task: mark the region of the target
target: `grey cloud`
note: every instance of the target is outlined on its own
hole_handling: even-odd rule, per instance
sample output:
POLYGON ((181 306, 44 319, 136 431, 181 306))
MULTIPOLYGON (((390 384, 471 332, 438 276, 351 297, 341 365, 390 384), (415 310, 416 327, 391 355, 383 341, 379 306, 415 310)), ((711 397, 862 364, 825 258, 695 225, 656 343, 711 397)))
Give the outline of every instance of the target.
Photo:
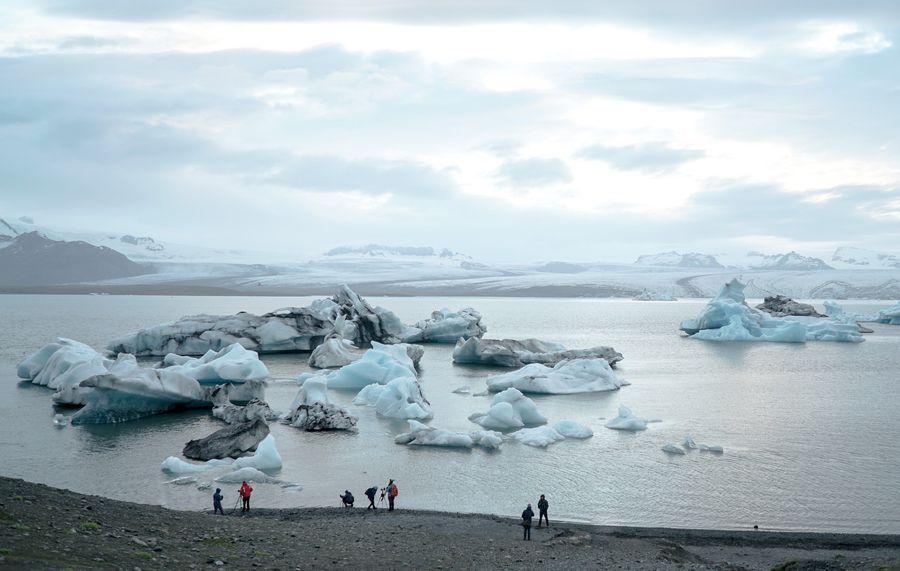
POLYGON ((583 158, 608 162, 616 168, 623 170, 635 170, 650 173, 657 173, 669 171, 686 162, 702 158, 704 155, 703 151, 692 149, 678 149, 670 147, 661 142, 652 142, 639 145, 619 146, 592 145, 581 150, 577 156, 583 158))
POLYGON ((559 159, 527 158, 528 159, 511 160, 504 162, 498 170, 498 177, 509 184, 517 186, 542 186, 551 184, 572 182, 572 175, 566 163, 559 159))

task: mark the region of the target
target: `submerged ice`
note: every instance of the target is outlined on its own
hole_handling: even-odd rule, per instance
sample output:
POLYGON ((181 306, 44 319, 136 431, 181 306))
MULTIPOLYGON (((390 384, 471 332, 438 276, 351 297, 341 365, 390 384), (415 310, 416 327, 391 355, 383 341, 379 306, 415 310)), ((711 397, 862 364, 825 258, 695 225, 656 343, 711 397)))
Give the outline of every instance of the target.
POLYGON ((489 390, 495 392, 504 390, 512 387, 524 393, 563 394, 610 391, 630 384, 615 373, 605 359, 594 358, 592 359, 576 359, 559 362, 551 368, 539 363, 529 364, 515 371, 488 377, 486 381, 489 390))
POLYGON ((529 426, 541 425, 546 423, 547 419, 539 413, 534 402, 515 388, 509 388, 494 396, 487 412, 483 413, 476 413, 469 416, 469 420, 487 429, 502 430, 514 430, 529 426))

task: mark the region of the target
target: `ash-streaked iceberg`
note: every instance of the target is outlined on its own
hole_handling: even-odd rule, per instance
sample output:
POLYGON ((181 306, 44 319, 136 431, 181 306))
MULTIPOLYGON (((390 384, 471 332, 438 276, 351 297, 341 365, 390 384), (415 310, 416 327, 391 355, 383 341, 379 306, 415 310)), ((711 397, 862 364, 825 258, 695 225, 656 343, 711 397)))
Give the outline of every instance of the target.
POLYGON ((263 353, 310 351, 332 334, 337 333, 357 346, 362 346, 374 341, 393 343, 401 342, 406 327, 393 313, 383 308, 372 306, 347 286, 342 286, 333 297, 314 301, 310 306, 301 308, 291 307, 278 310, 260 316, 244 312, 227 316, 197 315, 184 317, 173 323, 151 327, 112 342, 107 348, 114 353, 124 352, 141 356, 174 353, 181 355, 204 355, 208 350, 218 351, 231 344, 238 343, 248 349, 263 353))
POLYGON ((345 409, 330 402, 327 393, 327 387, 324 375, 313 375, 308 373, 300 376, 298 380, 301 386, 291 405, 288 414, 284 417, 284 422, 294 427, 309 431, 353 430, 358 422, 357 417, 351 414, 345 409))
POLYGON ((648 420, 636 417, 628 407, 621 405, 618 412, 618 416, 608 421, 605 426, 611 429, 629 431, 642 431, 647 429, 648 420))
POLYGON ((378 415, 391 418, 427 420, 434 416, 430 404, 424 396, 421 386, 414 376, 403 376, 394 379, 385 384, 372 384, 363 388, 353 400, 353 404, 373 406, 378 415))
POLYGON ((487 332, 487 328, 482 322, 482 315, 470 306, 456 311, 452 311, 446 308, 432 312, 431 318, 418 322, 407 329, 404 335, 404 341, 410 343, 430 342, 435 343, 455 343, 460 339, 465 339, 481 337, 487 332))
POLYGON ((214 432, 206 437, 189 441, 184 447, 182 453, 187 458, 206 461, 213 459, 237 458, 248 452, 256 449, 259 444, 269 433, 269 426, 265 421, 258 419, 245 423, 230 425, 214 432))
POLYGON ((409 445, 470 448, 478 446, 493 450, 499 448, 502 442, 502 434, 492 431, 478 431, 467 433, 449 431, 428 426, 415 420, 409 420, 409 432, 403 433, 395 437, 395 443, 409 445))
POLYGON ((511 387, 517 389, 523 393, 554 394, 565 394, 610 391, 630 384, 615 373, 604 358, 564 360, 551 368, 539 363, 530 364, 514 371, 488 377, 486 381, 488 390, 494 392, 505 390, 511 387))
MULTIPOLYGON (((356 348, 353 344, 339 335, 333 334, 326 339, 324 343, 315 348, 309 358, 309 366, 315 368, 338 368, 360 360, 365 353, 365 349, 356 348)), ((418 368, 420 361, 424 354, 424 346, 406 343, 399 343, 393 346, 405 348, 407 355, 411 360, 415 368, 418 368)), ((374 347, 381 344, 373 344, 374 347)))
POLYGON ((696 319, 686 320, 681 323, 680 329, 694 338, 713 341, 760 341, 801 343, 809 340, 859 342, 863 340, 858 328, 854 325, 842 321, 795 317, 777 318, 747 305, 744 294, 745 285, 734 279, 722 287, 717 297, 711 300, 696 319))
POLYGON ((776 317, 798 316, 801 317, 825 317, 817 311, 813 305, 804 303, 798 302, 786 296, 779 295, 765 297, 763 303, 757 305, 756 308, 776 317))
POLYGON ((280 415, 276 412, 272 410, 266 402, 256 398, 252 399, 242 406, 231 403, 228 399, 227 391, 223 391, 221 398, 217 398, 214 392, 213 401, 214 406, 212 412, 213 416, 222 420, 228 424, 234 424, 246 422, 258 419, 269 421, 278 419, 280 415))
POLYGON ((487 429, 496 430, 516 430, 528 426, 544 425, 548 420, 539 413, 534 402, 515 388, 508 388, 493 397, 489 410, 484 413, 476 413, 469 416, 469 420, 487 429))
POLYGON ((610 347, 601 346, 585 349, 568 350, 561 344, 532 339, 517 340, 513 339, 486 339, 473 337, 466 340, 459 340, 453 350, 453 362, 463 364, 474 364, 507 367, 521 367, 526 364, 537 363, 548 365, 554 365, 564 360, 591 358, 603 358, 611 365, 623 360, 622 355, 610 347))

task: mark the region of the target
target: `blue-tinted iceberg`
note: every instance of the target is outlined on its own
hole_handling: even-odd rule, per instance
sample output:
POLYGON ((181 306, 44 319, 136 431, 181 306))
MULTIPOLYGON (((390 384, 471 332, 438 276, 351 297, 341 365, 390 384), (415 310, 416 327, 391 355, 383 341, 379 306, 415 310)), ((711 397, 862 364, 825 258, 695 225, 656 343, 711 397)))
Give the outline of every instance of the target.
POLYGON ((416 377, 416 368, 408 353, 405 345, 389 345, 373 342, 372 349, 368 350, 360 359, 335 371, 320 374, 325 377, 328 388, 332 389, 353 390, 359 390, 371 384, 386 384, 392 379, 408 376, 416 377))
POLYGON ((753 308, 746 304, 744 293, 745 285, 735 279, 722 287, 717 297, 711 300, 696 319, 686 320, 681 323, 680 329, 694 338, 715 341, 750 341, 795 342, 800 343, 809 340, 859 342, 863 340, 858 328, 853 324, 830 319, 822 319, 795 317, 778 318, 753 308))
POLYGON ((455 343, 460 339, 466 339, 483 336, 488 328, 481 322, 482 315, 470 306, 454 312, 446 308, 432 312, 431 318, 419 322, 407 329, 404 335, 404 341, 410 343, 430 342, 435 343, 455 343))
POLYGON ((353 403, 357 405, 374 406, 378 415, 391 418, 428 420, 434 416, 430 404, 424 396, 421 386, 414 376, 403 376, 392 380, 385 384, 372 384, 363 388, 354 399, 353 403))
POLYGON ((516 430, 528 426, 544 425, 548 420, 537 411, 535 403, 515 388, 509 388, 494 396, 488 411, 484 413, 476 413, 469 416, 469 420, 487 429, 498 430, 516 430))
POLYGON ((623 405, 621 405, 618 412, 618 416, 608 421, 605 426, 610 429, 630 431, 638 431, 647 430, 648 420, 636 417, 630 409, 623 405))
POLYGON ((172 354, 166 355, 163 361, 163 367, 170 371, 180 373, 195 379, 202 384, 239 383, 254 380, 260 380, 268 377, 268 371, 265 365, 260 361, 256 352, 246 349, 237 342, 218 351, 210 350, 201 357, 197 358, 172 354))
POLYGON ((598 392, 615 390, 629 383, 616 374, 604 358, 564 360, 551 368, 539 363, 529 364, 515 371, 489 377, 485 380, 489 391, 496 392, 512 387, 524 393, 555 394, 568 394, 590 392, 598 392))

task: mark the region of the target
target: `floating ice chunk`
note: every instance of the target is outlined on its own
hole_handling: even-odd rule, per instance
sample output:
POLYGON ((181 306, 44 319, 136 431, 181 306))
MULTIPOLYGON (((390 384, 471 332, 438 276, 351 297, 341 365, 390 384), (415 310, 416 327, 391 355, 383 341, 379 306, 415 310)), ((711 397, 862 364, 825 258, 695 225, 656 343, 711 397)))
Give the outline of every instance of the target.
POLYGON ((235 468, 241 468, 250 467, 265 471, 279 470, 283 464, 282 458, 277 449, 275 443, 274 436, 270 433, 259 443, 255 452, 252 456, 237 458, 234 462, 235 468))
POLYGON ((197 484, 199 481, 197 477, 191 476, 185 476, 176 478, 167 482, 167 484, 178 485, 186 485, 197 484))
POLYGON ((546 447, 556 442, 563 441, 566 437, 553 428, 546 426, 531 428, 523 428, 511 434, 511 437, 524 444, 535 447, 546 447))
POLYGON ((416 375, 416 369, 404 346, 391 346, 373 342, 372 348, 365 353, 360 360, 343 367, 326 375, 327 386, 332 389, 359 390, 371 384, 375 383, 383 385, 396 378, 416 375))
POLYGON ((285 308, 262 315, 243 313, 227 316, 196 315, 184 317, 173 323, 151 327, 112 342, 107 348, 116 353, 124 352, 139 355, 164 355, 168 353, 183 355, 201 355, 210 350, 217 351, 233 343, 239 343, 246 348, 263 353, 301 351, 310 351, 329 334, 338 333, 359 347, 372 341, 399 342, 406 328, 392 312, 379 307, 373 307, 346 286, 342 286, 332 298, 319 300, 304 308, 285 308))
POLYGON ((298 380, 301 386, 290 407, 289 411, 284 420, 287 424, 308 431, 339 430, 351 430, 356 426, 358 419, 346 410, 330 402, 327 393, 325 375, 302 374, 298 380))
POLYGON ((78 388, 81 382, 94 376, 107 373, 107 369, 112 362, 87 345, 67 338, 59 338, 56 343, 50 343, 18 364, 17 373, 19 377, 30 381, 34 384, 54 389, 62 396, 56 401, 60 404, 70 404, 75 405, 84 404, 84 396, 78 388))
POLYGON ((747 341, 802 342, 809 340, 841 341, 858 342, 863 340, 857 328, 835 320, 819 320, 815 323, 805 323, 799 318, 780 318, 771 316, 747 305, 744 296, 745 285, 734 279, 722 287, 716 298, 711 300, 696 319, 683 321, 680 326, 681 330, 697 339, 716 341, 747 341))
POLYGON ((455 394, 471 394, 471 390, 469 387, 464 386, 451 391, 455 394))
POLYGON ((404 336, 404 341, 410 343, 428 342, 439 343, 455 343, 460 339, 466 339, 476 337, 482 337, 488 329, 481 321, 482 315, 472 308, 468 307, 455 312, 445 308, 432 313, 431 318, 419 322, 408 328, 404 336))
POLYGON ((669 443, 664 446, 660 449, 668 454, 677 455, 685 455, 685 450, 677 445, 669 443))
POLYGON ((201 463, 192 463, 173 456, 169 456, 161 463, 161 471, 177 474, 198 473, 207 471, 224 466, 229 466, 233 464, 233 459, 214 459, 201 463))
POLYGON ((686 449, 693 449, 697 448, 697 446, 695 442, 691 436, 687 435, 684 439, 682 443, 682 446, 686 449))
POLYGON ((724 451, 723 447, 716 445, 711 445, 699 444, 699 450, 702 451, 720 454, 722 454, 724 451))
POLYGON ((469 420, 488 429, 505 430, 519 429, 525 426, 532 426, 545 424, 548 420, 538 412, 535 403, 515 388, 509 388, 493 397, 489 410, 485 413, 477 413, 469 416, 469 420))
POLYGON ((52 420, 54 425, 58 427, 62 427, 68 425, 68 419, 63 415, 58 413, 54 415, 52 420))
POLYGON ((615 390, 629 383, 615 374, 606 360, 599 358, 591 359, 575 359, 558 363, 551 368, 537 363, 527 365, 515 371, 489 377, 485 380, 490 391, 500 391, 512 387, 524 393, 566 394, 615 390))
POLYGON ((895 305, 879 311, 877 318, 875 321, 879 323, 894 325, 900 325, 900 302, 897 302, 895 305))
POLYGON ((475 445, 491 450, 495 450, 499 449, 503 441, 502 436, 499 432, 488 430, 482 430, 480 431, 476 431, 469 433, 475 445))
POLYGON ((245 467, 225 474, 215 478, 215 482, 228 483, 240 483, 244 481, 258 483, 278 483, 278 480, 253 467, 245 467))
POLYGON ((342 367, 351 363, 361 358, 362 354, 350 341, 344 339, 339 334, 332 334, 323 343, 315 348, 309 358, 309 366, 316 368, 333 368, 342 367))
POLYGON ((621 404, 619 408, 618 416, 608 421, 605 425, 608 428, 617 430, 636 431, 647 430, 647 420, 636 417, 629 408, 621 404))
POLYGON ((202 357, 194 358, 169 353, 164 359, 163 364, 167 370, 181 373, 196 380, 202 384, 240 383, 252 380, 260 380, 268 377, 268 371, 266 367, 259 359, 257 353, 246 349, 238 343, 234 343, 217 352, 212 350, 205 353, 202 357))
POLYGON ((586 425, 570 420, 563 420, 556 423, 553 428, 560 434, 567 438, 584 439, 592 437, 594 433, 592 429, 586 425))
POLYGON ((392 418, 426 420, 432 418, 433 414, 430 403, 425 399, 420 385, 414 377, 406 376, 391 380, 386 385, 372 384, 363 388, 353 400, 353 404, 374 406, 379 415, 392 418))
POLYGON ((279 419, 279 414, 272 410, 266 402, 255 398, 250 400, 246 405, 242 406, 233 404, 227 400, 227 392, 223 402, 213 401, 215 405, 212 411, 213 416, 222 420, 229 424, 233 424, 246 422, 257 419, 262 419, 267 421, 279 419))
POLYGON ((623 359, 622 355, 610 347, 600 346, 587 349, 567 350, 564 345, 533 339, 516 340, 512 339, 484 339, 473 337, 466 340, 459 340, 454 348, 452 360, 456 363, 489 365, 507 367, 520 367, 526 364, 535 363, 554 365, 564 360, 591 358, 603 358, 612 366, 623 359))
POLYGON ((474 442, 470 434, 452 432, 428 426, 414 420, 409 420, 410 432, 401 434, 395 437, 395 443, 401 444, 416 445, 451 447, 459 447, 470 448, 474 446, 474 442))

